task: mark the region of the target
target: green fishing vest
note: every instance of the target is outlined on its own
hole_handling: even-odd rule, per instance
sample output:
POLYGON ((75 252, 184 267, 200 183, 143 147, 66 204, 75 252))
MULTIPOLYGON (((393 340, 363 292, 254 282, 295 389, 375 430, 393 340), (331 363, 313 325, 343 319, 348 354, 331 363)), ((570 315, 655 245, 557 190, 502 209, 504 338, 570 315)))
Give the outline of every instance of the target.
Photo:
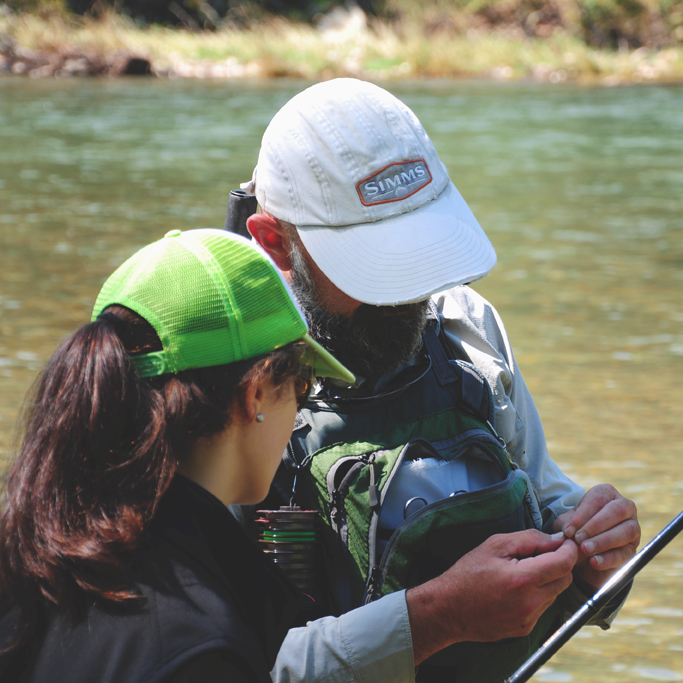
MULTIPOLYGON (((397 590, 411 587, 437 576, 493 534, 540 527, 539 509, 526 474, 511 461, 504 444, 495 432, 492 392, 486 380, 471 364, 448 359, 431 323, 423 336, 427 353, 423 365, 410 369, 414 377, 394 389, 368 398, 349 398, 321 392, 299 414, 283 463, 290 476, 281 471, 275 485, 285 499, 293 478, 296 503, 319 512, 324 524, 324 550, 326 575, 332 597, 329 611, 337 615, 397 590), (489 468, 496 482, 482 489, 457 494, 421 507, 395 529, 380 559, 378 551, 378 523, 382 507, 400 466, 409 459, 430 457, 446 460, 475 459, 489 468)), ((459 643, 436 654, 418 667, 417 680, 432 683, 497 683, 513 673, 562 622, 563 611, 557 602, 543 615, 530 636, 489 643, 459 643)))

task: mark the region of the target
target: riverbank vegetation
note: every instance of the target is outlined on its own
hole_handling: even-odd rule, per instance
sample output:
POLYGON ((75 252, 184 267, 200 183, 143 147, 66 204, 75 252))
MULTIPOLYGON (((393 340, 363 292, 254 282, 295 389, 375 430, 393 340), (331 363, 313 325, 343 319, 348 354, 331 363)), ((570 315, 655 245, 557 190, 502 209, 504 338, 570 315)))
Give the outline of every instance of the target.
POLYGON ((12 0, 13 4, 0 5, 0 71, 37 77, 127 73, 179 77, 240 78, 299 77, 315 79, 347 75, 378 80, 432 77, 485 77, 504 80, 531 79, 556 83, 567 81, 613 84, 653 81, 683 82, 683 0, 425 0, 421 3, 399 0, 333 6, 326 2, 262 2, 241 3, 224 0, 177 0, 118 0, 116 7, 80 0, 12 0))

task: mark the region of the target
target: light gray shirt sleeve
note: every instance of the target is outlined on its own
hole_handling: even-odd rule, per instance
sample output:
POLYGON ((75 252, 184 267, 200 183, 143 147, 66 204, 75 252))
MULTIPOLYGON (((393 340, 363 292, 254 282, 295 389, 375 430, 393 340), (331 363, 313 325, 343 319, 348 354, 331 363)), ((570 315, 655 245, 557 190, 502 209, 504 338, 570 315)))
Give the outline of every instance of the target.
POLYGON ((540 506, 546 531, 557 516, 573 508, 586 491, 567 477, 549 456, 543 429, 536 407, 516 363, 503 322, 494 307, 468 286, 460 286, 433 296, 433 300, 442 316, 443 330, 457 358, 470 362, 483 373, 492 388, 495 407, 495 428, 506 443, 512 458, 529 477, 540 506))
POLYGON ((328 683, 413 683, 415 679, 411 632, 405 595, 405 591, 399 591, 338 617, 327 617, 310 622, 304 627, 291 629, 282 644, 271 677, 273 683, 312 683, 319 680, 328 683))

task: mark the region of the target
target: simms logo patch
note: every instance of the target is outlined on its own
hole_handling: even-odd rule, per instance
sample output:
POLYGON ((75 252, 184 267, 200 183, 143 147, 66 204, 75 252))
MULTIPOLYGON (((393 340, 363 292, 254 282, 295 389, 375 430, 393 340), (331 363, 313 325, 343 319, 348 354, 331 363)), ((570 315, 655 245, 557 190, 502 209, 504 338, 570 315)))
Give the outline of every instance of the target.
POLYGON ((362 203, 367 206, 389 202, 399 201, 414 194, 432 181, 432 176, 423 158, 407 161, 394 163, 389 165, 358 183, 357 188, 362 203))

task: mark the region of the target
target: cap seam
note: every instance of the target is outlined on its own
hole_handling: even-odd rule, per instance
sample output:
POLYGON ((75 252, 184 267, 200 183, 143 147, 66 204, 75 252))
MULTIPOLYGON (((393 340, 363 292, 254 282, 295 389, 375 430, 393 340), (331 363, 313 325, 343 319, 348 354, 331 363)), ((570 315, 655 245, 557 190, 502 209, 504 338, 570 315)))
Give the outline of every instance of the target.
MULTIPOLYGON (((373 140, 374 145, 378 147, 384 157, 389 157, 389 148, 382 136, 377 134, 377 132, 371 125, 366 115, 361 111, 358 105, 351 101, 349 104, 350 108, 354 110, 360 118, 364 130, 373 140)), ((361 202, 363 215, 371 219, 376 219, 378 211, 372 207, 368 206, 361 202)), ((363 180, 359 177, 364 174, 359 165, 354 180, 354 188, 357 188, 358 183, 363 180)))
MULTIPOLYGON (((317 180, 320 184, 324 203, 329 215, 334 216, 334 220, 338 220, 339 213, 333 190, 326 172, 323 168, 318 159, 314 149, 309 145, 306 146, 306 157, 314 172, 317 180)), ((311 111, 312 115, 316 117, 318 124, 324 127, 329 132, 335 132, 329 127, 329 122, 322 107, 316 106, 312 106, 311 111)), ((336 143, 337 151, 341 151, 336 143)), ((305 122, 310 126, 309 121, 305 122)))
POLYGON ((246 344, 242 334, 243 321, 241 312, 234 299, 232 288, 229 283, 223 276, 223 271, 218 265, 214 255, 202 242, 186 239, 182 235, 179 237, 182 245, 202 263, 206 266, 206 271, 211 277, 215 284, 220 284, 217 288, 226 316, 235 320, 236 324, 227 326, 227 330, 233 343, 236 343, 239 357, 243 357, 246 344))
MULTIPOLYGON (((369 124, 368 118, 358 105, 352 101, 348 101, 349 108, 354 111, 356 122, 363 127, 364 132, 373 139, 373 144, 381 148, 384 153, 388 151, 385 143, 382 137, 377 135, 375 130, 369 124)), ((363 173, 363 169, 348 145, 345 144, 345 159, 351 162, 353 168, 349 174, 351 181, 355 189, 358 179, 363 173)), ((369 219, 373 219, 375 214, 372 208, 361 203, 361 209, 363 216, 369 219)), ((332 130, 344 145, 343 137, 333 128, 332 130)))
MULTIPOLYGON (((277 169, 286 185, 289 199, 294 208, 294 216, 301 209, 294 189, 296 185, 296 179, 289 173, 289 169, 284 156, 276 146, 272 146, 273 164, 277 169)), ((267 192, 265 187, 260 187, 257 180, 257 193, 260 191, 263 195, 263 201, 262 208, 267 211, 275 214, 278 219, 289 220, 292 215, 279 215, 282 211, 267 204, 267 192)))
MULTIPOLYGON (((425 151, 429 151, 430 146, 433 150, 433 145, 420 121, 415 117, 415 122, 405 120, 410 117, 410 110, 399 99, 397 109, 401 114, 400 118, 397 112, 383 108, 383 111, 387 117, 389 124, 393 121, 396 126, 400 128, 404 141, 409 142, 408 146, 411 154, 421 156, 421 148, 425 148, 425 151), (416 140, 418 130, 421 134, 424 130, 424 140, 420 134, 420 139, 416 140)), ((437 192, 438 183, 435 183, 434 187, 430 188, 429 193, 434 200, 441 192, 437 192)), ((434 149, 434 154, 438 161, 438 157, 434 149)), ((444 170, 447 179, 449 174, 444 170)), ((425 164, 429 165, 425 158, 425 164)), ((414 206, 413 209, 418 208, 414 206)))

